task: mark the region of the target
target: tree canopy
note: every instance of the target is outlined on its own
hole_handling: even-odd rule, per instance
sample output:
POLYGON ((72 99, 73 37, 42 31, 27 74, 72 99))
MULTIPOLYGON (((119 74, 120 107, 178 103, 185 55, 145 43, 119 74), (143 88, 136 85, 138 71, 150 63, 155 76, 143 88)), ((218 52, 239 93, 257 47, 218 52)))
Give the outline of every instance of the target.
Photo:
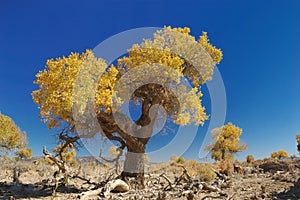
POLYGON ((21 131, 19 127, 15 124, 13 120, 9 117, 0 113, 0 150, 2 150, 2 152, 6 154, 11 151, 24 148, 27 144, 27 138, 26 133, 21 131))
MULTIPOLYGON (((191 124, 202 125, 208 119, 201 101, 202 94, 201 87, 207 80, 211 80, 214 70, 214 66, 220 62, 223 55, 221 51, 209 43, 208 35, 204 31, 197 41, 190 33, 190 28, 176 28, 166 27, 156 32, 153 40, 146 39, 140 44, 135 44, 128 51, 128 55, 118 59, 116 64, 109 65, 101 58, 96 58, 91 49, 81 54, 72 52, 69 56, 53 59, 49 59, 46 63, 45 69, 37 74, 35 82, 40 88, 32 92, 33 101, 39 105, 40 116, 50 129, 56 127, 61 128, 69 125, 68 131, 84 137, 93 137, 100 128, 94 124, 99 124, 101 128, 101 134, 118 143, 118 148, 122 149, 127 148, 128 152, 139 153, 145 153, 145 147, 151 136, 157 113, 151 116, 151 112, 159 109, 154 106, 159 105, 164 109, 164 113, 177 124, 186 125, 191 124), (140 106, 142 112, 139 118, 132 123, 126 116, 122 115, 121 106, 129 102, 133 102, 140 106), (185 78, 191 83, 191 87, 180 82, 185 78)), ((126 159, 131 155, 127 152, 126 159)))
POLYGON ((211 156, 214 159, 218 161, 225 160, 233 160, 234 156, 234 153, 240 152, 246 149, 247 145, 240 142, 240 137, 242 133, 242 129, 236 126, 231 123, 227 123, 229 124, 223 126, 219 128, 216 128, 212 130, 212 136, 215 141, 215 142, 211 144, 206 147, 206 150, 212 153, 211 156))
POLYGON ((283 150, 279 150, 279 151, 271 153, 271 158, 275 159, 279 159, 279 160, 283 158, 287 158, 288 157, 288 153, 287 152, 283 150))

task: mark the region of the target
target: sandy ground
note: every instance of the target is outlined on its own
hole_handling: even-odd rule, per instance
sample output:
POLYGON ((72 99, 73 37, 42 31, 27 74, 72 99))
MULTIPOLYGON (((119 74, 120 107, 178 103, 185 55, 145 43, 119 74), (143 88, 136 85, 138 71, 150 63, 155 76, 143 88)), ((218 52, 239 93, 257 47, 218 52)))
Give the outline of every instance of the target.
MULTIPOLYGON (((82 193, 88 191, 104 188, 108 179, 113 180, 114 176, 111 168, 100 166, 94 163, 85 164, 79 175, 87 180, 76 178, 70 180, 68 186, 58 186, 55 195, 53 192, 55 188, 55 183, 51 177, 56 170, 55 166, 50 166, 44 163, 31 163, 8 165, 2 164, 0 174, 0 199, 31 199, 35 200, 48 199, 124 199, 132 200, 147 199, 161 200, 166 199, 228 199, 300 199, 300 161, 294 161, 289 163, 281 162, 273 162, 265 163, 259 166, 249 168, 251 171, 240 173, 235 173, 224 180, 218 178, 206 184, 217 190, 204 188, 205 184, 197 179, 193 179, 192 182, 187 183, 183 181, 172 188, 168 187, 168 183, 165 178, 160 177, 163 172, 173 184, 176 178, 174 174, 165 169, 152 174, 146 178, 146 188, 142 190, 136 190, 132 188, 127 192, 119 193, 111 193, 104 198, 103 192, 98 195, 82 198, 82 193), (14 168, 18 168, 19 174, 14 174, 14 168)), ((168 162, 163 165, 168 167, 168 162)))

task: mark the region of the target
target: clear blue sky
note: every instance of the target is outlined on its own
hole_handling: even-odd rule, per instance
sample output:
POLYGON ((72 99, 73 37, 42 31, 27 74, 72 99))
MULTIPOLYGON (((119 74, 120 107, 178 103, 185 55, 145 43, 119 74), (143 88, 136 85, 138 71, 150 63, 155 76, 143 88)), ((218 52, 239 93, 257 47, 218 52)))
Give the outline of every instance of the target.
MULTIPOLYGON (((53 130, 47 130, 46 126, 38 118, 38 109, 31 99, 31 92, 37 88, 33 83, 36 73, 43 68, 47 59, 69 54, 71 52, 81 52, 88 48, 93 48, 102 41, 115 34, 129 29, 141 27, 161 27, 165 25, 190 27, 193 35, 197 36, 203 31, 207 31, 213 44, 222 49, 224 54, 224 59, 218 66, 225 84, 227 99, 227 111, 226 122, 230 121, 244 129, 242 140, 249 144, 248 150, 237 155, 237 159, 244 159, 246 154, 251 153, 257 158, 261 158, 269 156, 271 152, 283 149, 291 153, 296 153, 296 144, 295 135, 300 132, 300 10, 300 1, 296 0, 282 1, 277 0, 225 1, 218 0, 204 1, 173 0, 169 1, 148 0, 138 1, 54 1, 7 1, 0 1, 0 108, 1 112, 13 118, 18 126, 28 134, 30 146, 33 150, 34 155, 41 155, 42 146, 54 147, 55 143, 53 130)), ((185 157, 197 159, 203 131, 199 130, 199 133, 189 150, 185 153, 185 157)), ((209 109, 209 100, 204 100, 205 106, 209 109)), ((152 142, 150 148, 155 148, 156 143, 152 142)), ((81 151, 82 156, 87 152, 81 151)))

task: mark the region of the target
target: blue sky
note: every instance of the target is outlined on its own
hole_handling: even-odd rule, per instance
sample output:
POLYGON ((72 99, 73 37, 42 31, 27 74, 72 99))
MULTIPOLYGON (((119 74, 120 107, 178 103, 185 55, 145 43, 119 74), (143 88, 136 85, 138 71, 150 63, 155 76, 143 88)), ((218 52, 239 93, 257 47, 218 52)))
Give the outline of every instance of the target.
MULTIPOLYGON (((261 158, 269 156, 271 152, 283 149, 291 153, 296 153, 296 144, 295 135, 300 132, 300 38, 300 1, 295 0, 285 1, 274 0, 262 1, 257 0, 247 1, 218 1, 214 0, 208 1, 155 1, 118 1, 51 1, 46 2, 36 1, 0 1, 0 108, 1 112, 13 118, 18 126, 28 134, 30 146, 33 150, 34 155, 41 155, 43 145, 50 148, 55 146, 54 131, 48 129, 38 118, 38 109, 31 99, 31 92, 37 88, 33 83, 36 73, 43 68, 47 59, 69 54, 71 52, 81 52, 88 48, 93 48, 107 38, 120 32, 139 27, 161 27, 165 25, 190 27, 193 35, 198 36, 203 31, 207 31, 212 43, 223 50, 224 58, 218 67, 223 79, 226 91, 227 101, 227 111, 226 122, 230 121, 244 129, 242 140, 248 143, 248 150, 237 155, 237 159, 244 159, 246 154, 253 154, 255 158, 261 158)), ((184 155, 189 159, 197 159, 201 141, 207 124, 198 133, 190 148, 184 155)), ((204 99, 205 106, 210 110, 209 99, 204 99)), ((150 148, 155 148, 156 143, 152 142, 150 148)), ((81 155, 86 155, 87 151, 81 151, 81 155)), ((161 137, 156 144, 161 144, 161 137)))

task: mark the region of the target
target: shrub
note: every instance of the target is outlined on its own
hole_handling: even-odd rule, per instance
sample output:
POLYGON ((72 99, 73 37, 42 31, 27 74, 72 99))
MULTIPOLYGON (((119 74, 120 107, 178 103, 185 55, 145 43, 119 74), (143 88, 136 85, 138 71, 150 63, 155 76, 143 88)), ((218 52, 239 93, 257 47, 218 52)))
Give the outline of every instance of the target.
POLYGON ((198 162, 195 160, 189 160, 191 161, 187 161, 184 165, 186 168, 189 174, 197 179, 198 179, 201 181, 211 181, 215 179, 216 178, 216 174, 212 171, 211 166, 208 164, 202 164, 198 162))
POLYGON ((234 171, 234 166, 232 162, 233 161, 227 160, 223 161, 222 160, 219 164, 219 172, 226 175, 232 175, 234 171))
POLYGON ((254 157, 251 155, 247 155, 246 159, 247 163, 252 163, 254 161, 254 157))
POLYGON ((185 158, 181 156, 182 157, 177 158, 176 162, 181 164, 185 163, 185 158))

